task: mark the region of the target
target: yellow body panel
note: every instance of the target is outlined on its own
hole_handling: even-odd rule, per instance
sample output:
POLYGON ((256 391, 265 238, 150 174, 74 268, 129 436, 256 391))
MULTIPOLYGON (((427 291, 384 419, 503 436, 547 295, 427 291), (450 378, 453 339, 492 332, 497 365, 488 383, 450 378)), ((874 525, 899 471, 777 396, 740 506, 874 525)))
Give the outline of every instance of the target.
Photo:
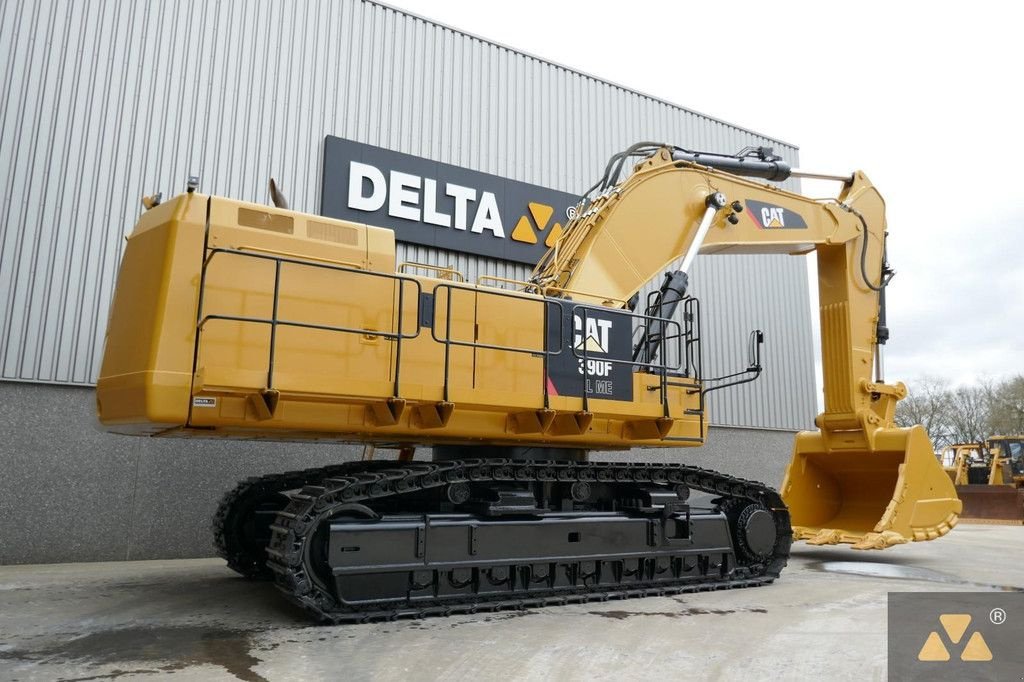
POLYGON ((704 434, 699 394, 692 387, 668 386, 669 421, 665 422, 657 375, 634 373, 634 401, 591 399, 547 393, 543 359, 545 299, 540 295, 395 272, 393 235, 388 230, 189 193, 146 213, 130 239, 120 275, 97 394, 100 421, 114 432, 182 436, 323 440, 413 444, 448 443, 531 444, 598 449, 700 444, 704 434), (422 293, 433 295, 432 321, 419 325, 422 293), (140 352, 139 339, 146 339, 160 354, 140 352))
POLYGON ((122 262, 119 278, 120 286, 115 289, 107 334, 107 343, 97 387, 98 410, 105 424, 115 431, 139 434, 152 434, 183 424, 187 419, 191 393, 196 301, 198 290, 194 263, 202 261, 206 203, 190 194, 177 201, 167 203, 143 214, 128 243, 122 262), (168 254, 179 254, 169 259, 168 254))

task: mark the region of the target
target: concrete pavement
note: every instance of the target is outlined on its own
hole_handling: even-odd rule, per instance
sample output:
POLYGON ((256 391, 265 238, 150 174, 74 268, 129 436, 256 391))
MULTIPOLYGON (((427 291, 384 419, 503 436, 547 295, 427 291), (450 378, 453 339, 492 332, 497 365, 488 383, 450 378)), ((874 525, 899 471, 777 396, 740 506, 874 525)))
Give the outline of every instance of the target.
POLYGON ((1024 589, 1024 568, 1019 560, 1024 542, 1024 527, 960 525, 947 538, 874 552, 797 545, 780 582, 761 588, 410 621, 325 627, 312 625, 269 586, 235 577, 218 559, 14 566, 0 567, 0 680, 145 680, 167 675, 174 680, 244 680, 249 681, 363 679, 446 680, 637 679, 690 677, 696 679, 885 679, 886 670, 886 593, 890 591, 991 591, 1024 589))

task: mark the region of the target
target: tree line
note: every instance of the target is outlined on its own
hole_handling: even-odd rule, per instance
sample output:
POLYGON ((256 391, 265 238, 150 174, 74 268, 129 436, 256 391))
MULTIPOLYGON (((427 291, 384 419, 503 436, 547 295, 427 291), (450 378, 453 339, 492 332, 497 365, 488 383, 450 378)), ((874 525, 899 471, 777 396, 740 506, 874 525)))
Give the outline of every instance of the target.
POLYGON ((1001 381, 982 381, 978 385, 951 387, 947 380, 930 376, 908 384, 909 396, 897 404, 896 423, 901 426, 924 425, 937 449, 956 443, 980 442, 993 435, 1024 435, 1024 374, 1001 381))

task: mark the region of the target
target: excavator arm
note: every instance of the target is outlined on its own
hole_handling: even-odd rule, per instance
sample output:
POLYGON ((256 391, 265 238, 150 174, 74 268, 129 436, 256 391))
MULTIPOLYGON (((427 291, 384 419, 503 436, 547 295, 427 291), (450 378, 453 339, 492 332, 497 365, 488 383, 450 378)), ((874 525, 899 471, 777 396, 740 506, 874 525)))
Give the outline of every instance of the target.
MULTIPOLYGON (((534 271, 533 281, 550 294, 567 293, 580 301, 607 306, 616 301, 632 301, 648 280, 665 273, 655 315, 667 318, 685 293, 690 266, 697 254, 817 254, 825 410, 815 419, 816 431, 799 433, 781 492, 791 511, 796 538, 816 544, 850 543, 859 548, 881 548, 906 541, 938 538, 955 525, 961 506, 949 479, 937 461, 924 427, 896 428, 894 421, 896 403, 907 395, 904 384, 884 382, 882 348, 888 337, 884 309, 884 290, 892 273, 885 262, 885 201, 864 174, 858 171, 847 178, 837 199, 814 200, 738 174, 781 181, 790 170, 776 158, 762 153, 760 158, 704 155, 664 146, 640 161, 626 181, 608 185, 596 198, 582 202, 573 221, 534 271)), ((646 351, 653 359, 657 338, 648 340, 646 351)))

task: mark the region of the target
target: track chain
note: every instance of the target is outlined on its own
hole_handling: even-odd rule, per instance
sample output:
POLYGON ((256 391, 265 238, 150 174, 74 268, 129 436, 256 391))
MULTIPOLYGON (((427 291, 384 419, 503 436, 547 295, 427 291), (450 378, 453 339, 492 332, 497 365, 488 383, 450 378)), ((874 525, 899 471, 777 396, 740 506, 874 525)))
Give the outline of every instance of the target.
POLYGON ((683 464, 585 463, 491 459, 476 459, 438 463, 367 462, 346 473, 331 474, 291 495, 290 503, 276 518, 267 552, 267 566, 273 573, 277 586, 289 599, 323 621, 338 622, 363 621, 518 608, 641 596, 650 596, 762 585, 774 581, 787 563, 792 537, 789 514, 779 494, 766 485, 683 464), (537 596, 525 591, 494 595, 469 594, 462 600, 452 596, 384 609, 339 604, 329 590, 318 581, 307 565, 312 537, 318 527, 341 510, 356 505, 372 506, 373 501, 459 482, 484 483, 493 481, 536 482, 584 482, 685 484, 688 488, 719 496, 723 509, 736 504, 733 500, 746 500, 772 511, 776 526, 776 541, 772 554, 763 560, 738 565, 728 579, 709 576, 704 580, 667 584, 663 582, 639 582, 624 586, 580 586, 547 591, 537 596))
MULTIPOLYGON (((245 514, 256 506, 290 490, 295 490, 334 476, 343 476, 365 468, 368 463, 361 460, 329 466, 271 474, 244 479, 222 497, 212 521, 214 545, 217 555, 225 559, 229 568, 248 578, 259 580, 270 580, 275 575, 265 565, 265 545, 254 542, 245 536, 242 529, 245 514)), ((285 507, 288 502, 282 502, 281 507, 285 507)))

